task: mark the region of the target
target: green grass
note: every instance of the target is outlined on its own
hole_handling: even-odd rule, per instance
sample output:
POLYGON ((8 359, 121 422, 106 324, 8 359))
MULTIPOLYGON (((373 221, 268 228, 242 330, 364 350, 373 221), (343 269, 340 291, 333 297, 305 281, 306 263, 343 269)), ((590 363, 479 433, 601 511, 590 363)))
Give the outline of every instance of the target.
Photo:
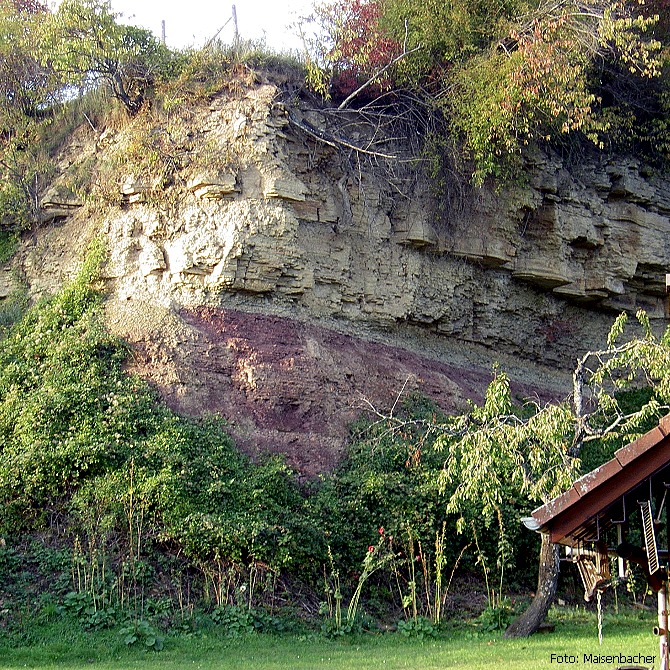
POLYGON ((0 647, 0 668, 57 668, 63 670, 80 670, 93 667, 102 670, 121 670, 139 668, 146 670, 183 670, 190 668, 208 670, 244 669, 249 670, 309 669, 368 670, 410 668, 428 670, 447 668, 513 670, 577 667, 584 669, 615 667, 618 663, 585 663, 584 654, 643 654, 656 657, 654 664, 658 668, 658 642, 651 632, 654 622, 652 615, 605 617, 603 647, 598 644, 596 621, 592 615, 566 616, 561 614, 554 633, 538 635, 526 640, 503 640, 496 634, 487 635, 464 629, 454 630, 435 640, 413 640, 394 634, 366 635, 329 641, 318 635, 258 635, 232 640, 225 639, 214 632, 192 637, 167 637, 164 650, 158 653, 125 646, 117 631, 86 634, 71 623, 59 620, 33 634, 30 645, 0 647), (558 664, 552 655, 575 654, 579 660, 573 664, 558 664))

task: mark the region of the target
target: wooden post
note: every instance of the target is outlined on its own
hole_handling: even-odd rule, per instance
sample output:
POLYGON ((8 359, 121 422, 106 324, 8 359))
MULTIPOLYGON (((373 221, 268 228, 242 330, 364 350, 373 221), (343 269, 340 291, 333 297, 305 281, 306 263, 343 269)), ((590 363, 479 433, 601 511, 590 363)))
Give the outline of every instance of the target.
POLYGON ((232 14, 234 25, 234 35, 235 45, 237 45, 239 38, 238 23, 237 19, 236 6, 232 4, 232 14))
MULTIPOLYGON (((618 578, 622 581, 626 579, 626 568, 624 559, 620 556, 617 555, 618 571, 618 578)), ((617 523, 617 546, 621 545, 624 541, 623 532, 623 523, 617 523)))
POLYGON ((668 622, 667 599, 667 581, 664 581, 663 587, 658 592, 658 626, 655 630, 659 637, 659 670, 669 670, 668 659, 668 622))

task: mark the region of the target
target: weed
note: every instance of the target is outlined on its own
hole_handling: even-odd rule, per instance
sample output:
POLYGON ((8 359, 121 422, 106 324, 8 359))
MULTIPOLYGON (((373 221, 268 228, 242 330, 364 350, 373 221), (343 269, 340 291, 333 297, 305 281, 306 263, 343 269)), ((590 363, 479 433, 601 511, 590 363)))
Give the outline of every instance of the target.
POLYGON ((141 619, 123 627, 119 632, 122 637, 125 644, 131 646, 136 644, 155 651, 163 650, 164 642, 163 638, 153 626, 145 620, 141 619))
POLYGON ((398 630, 404 637, 415 637, 419 639, 432 638, 437 635, 437 628, 431 620, 423 616, 419 616, 415 619, 403 620, 398 621, 398 630))
POLYGON ((217 607, 212 613, 211 617, 215 624, 223 629, 227 637, 235 638, 253 633, 256 629, 254 623, 254 617, 251 612, 236 605, 225 605, 217 607))
POLYGON ((511 622, 514 615, 512 604, 509 598, 499 598, 494 605, 488 605, 476 621, 480 626, 483 632, 501 631, 506 629, 511 622))

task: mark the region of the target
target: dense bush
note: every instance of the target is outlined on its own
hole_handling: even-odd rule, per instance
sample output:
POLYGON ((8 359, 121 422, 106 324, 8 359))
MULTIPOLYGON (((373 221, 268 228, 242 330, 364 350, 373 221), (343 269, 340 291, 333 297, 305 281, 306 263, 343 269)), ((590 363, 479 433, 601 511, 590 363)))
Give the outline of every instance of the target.
MULTIPOLYGON (((505 584, 529 584, 533 578, 537 539, 523 530, 519 522, 504 528, 506 546, 510 549, 502 565, 499 560, 500 532, 497 519, 485 517, 476 501, 461 511, 465 521, 463 533, 458 530, 458 515, 447 510, 455 483, 445 490, 441 483, 445 454, 434 448, 438 433, 435 429, 443 418, 433 403, 418 395, 408 399, 391 420, 371 422, 362 419, 354 428, 345 458, 334 473, 324 478, 313 492, 310 500, 315 525, 325 530, 335 565, 348 574, 359 573, 363 548, 375 546, 380 536, 391 542, 397 559, 392 569, 385 571, 377 581, 388 585, 390 595, 399 600, 399 589, 406 597, 411 584, 418 590, 416 597, 423 603, 417 608, 425 615, 431 615, 431 599, 435 594, 437 571, 443 571, 445 583, 456 567, 482 576, 484 566, 497 589, 504 574, 505 584)), ((516 496, 516 490, 510 481, 509 490, 503 490, 500 495, 505 518, 517 520, 529 512, 533 504, 516 496)))
POLYGON ((165 408, 146 384, 122 371, 127 349, 104 329, 100 310, 101 298, 93 285, 101 251, 90 255, 79 277, 54 298, 34 306, 0 344, 0 533, 11 540, 21 532, 56 528, 67 537, 75 535, 101 540, 112 536, 131 553, 139 555, 145 543, 175 545, 191 559, 205 563, 217 556, 238 562, 263 561, 275 569, 311 563, 319 546, 299 522, 303 500, 286 466, 274 459, 254 466, 235 449, 217 418, 195 421, 180 417, 165 408))
POLYGON ((456 0, 448 3, 411 0, 340 0, 319 4, 315 17, 326 37, 313 52, 313 62, 321 66, 322 76, 310 75, 318 91, 328 90, 339 101, 368 81, 359 101, 379 96, 380 85, 388 102, 390 90, 400 93, 407 89, 443 120, 443 134, 460 141, 461 170, 468 170, 475 184, 488 178, 511 179, 520 173, 520 155, 525 145, 539 144, 562 150, 567 143, 604 149, 632 150, 657 163, 668 161, 668 50, 667 3, 618 3, 607 0, 571 1, 557 4, 519 0, 456 0))
MULTIPOLYGON (((400 434, 384 422, 370 424, 364 419, 353 428, 346 457, 332 476, 324 477, 311 496, 316 525, 327 529, 330 544, 337 563, 341 563, 353 571, 361 561, 361 549, 377 542, 378 528, 384 528, 386 533, 397 538, 399 544, 408 528, 429 547, 434 544, 435 537, 446 517, 446 498, 439 493, 437 476, 442 464, 439 456, 432 448, 433 438, 426 435, 420 421, 435 413, 436 409, 423 399, 413 398, 403 410, 408 419, 418 421, 400 434)), ((456 542, 449 548, 455 559, 461 549, 456 542)))

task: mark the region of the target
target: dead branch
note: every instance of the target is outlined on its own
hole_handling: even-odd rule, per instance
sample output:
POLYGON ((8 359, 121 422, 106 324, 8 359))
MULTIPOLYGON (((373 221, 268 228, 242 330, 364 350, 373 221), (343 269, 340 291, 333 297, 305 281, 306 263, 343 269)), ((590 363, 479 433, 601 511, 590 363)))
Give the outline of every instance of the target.
POLYGON ((355 145, 343 139, 320 130, 313 126, 306 120, 301 121, 297 119, 293 113, 289 111, 289 122, 296 127, 317 140, 334 148, 344 148, 352 150, 358 153, 389 160, 398 160, 398 156, 370 150, 355 145))
POLYGON ((392 407, 390 411, 390 415, 392 416, 399 402, 401 397, 405 390, 411 378, 411 375, 408 375, 405 380, 400 390, 397 395, 392 407))
POLYGON ((385 66, 378 71, 363 84, 354 91, 339 105, 338 110, 344 110, 352 100, 356 98, 358 95, 375 81, 381 77, 385 72, 398 62, 415 52, 423 48, 421 44, 408 51, 405 51, 391 61, 385 66))

